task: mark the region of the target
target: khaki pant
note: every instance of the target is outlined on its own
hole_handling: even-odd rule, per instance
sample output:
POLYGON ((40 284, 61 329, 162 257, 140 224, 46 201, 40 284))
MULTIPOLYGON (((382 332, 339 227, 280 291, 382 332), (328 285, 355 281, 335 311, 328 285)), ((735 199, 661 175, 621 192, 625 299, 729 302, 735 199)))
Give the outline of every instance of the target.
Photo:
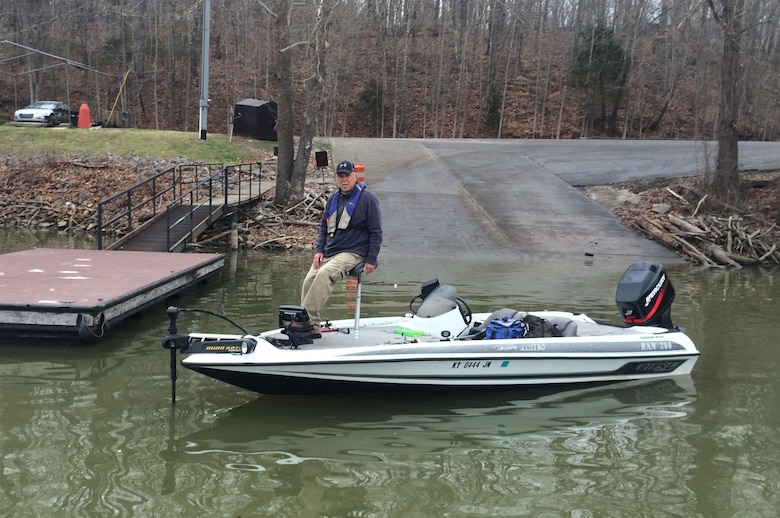
POLYGON ((303 282, 301 296, 301 304, 306 310, 310 317, 311 322, 315 332, 319 332, 319 328, 321 321, 321 311, 332 294, 335 283, 341 279, 347 277, 349 271, 365 258, 356 254, 344 252, 323 260, 317 270, 311 266, 303 282))

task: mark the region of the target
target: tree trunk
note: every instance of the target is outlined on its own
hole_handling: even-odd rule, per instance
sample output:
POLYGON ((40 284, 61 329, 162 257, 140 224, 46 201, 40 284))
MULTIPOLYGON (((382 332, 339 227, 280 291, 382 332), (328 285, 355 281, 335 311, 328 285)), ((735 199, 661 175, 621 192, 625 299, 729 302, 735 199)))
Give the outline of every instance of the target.
POLYGON ((307 171, 311 154, 313 140, 317 126, 317 114, 324 110, 323 96, 326 72, 327 52, 326 24, 323 22, 330 17, 330 9, 325 7, 321 10, 315 11, 313 28, 309 37, 309 43, 306 58, 310 72, 305 80, 306 104, 304 111, 304 122, 298 145, 298 151, 295 158, 292 175, 290 181, 290 201, 297 201, 303 198, 307 171))
POLYGON ((742 27, 743 0, 722 0, 721 9, 718 13, 710 0, 710 5, 723 30, 723 47, 721 71, 720 112, 717 137, 718 143, 717 163, 715 172, 710 185, 711 192, 724 202, 739 206, 738 147, 738 132, 737 127, 740 97, 740 89, 742 77, 740 65, 740 58, 742 27))
MULTIPOLYGON (((276 18, 274 26, 277 46, 274 74, 274 81, 278 99, 277 104, 278 111, 276 124, 278 148, 276 189, 274 204, 281 207, 286 207, 297 202, 303 198, 305 182, 314 134, 322 96, 326 44, 324 20, 330 15, 327 9, 314 10, 302 66, 306 67, 304 88, 306 95, 302 133, 299 138, 297 155, 294 155, 294 120, 293 115, 295 108, 293 65, 293 53, 297 52, 299 45, 293 45, 289 23, 291 7, 283 0, 277 3, 276 18)), ((295 14, 299 18, 308 14, 304 12, 295 14)))
POLYGON ((292 180, 293 176, 294 134, 294 123, 293 119, 294 97, 291 58, 292 49, 288 47, 290 38, 288 25, 287 8, 283 2, 278 2, 274 26, 275 46, 273 50, 274 62, 272 82, 276 91, 278 113, 276 119, 277 141, 277 168, 276 189, 274 199, 274 204, 281 207, 287 207, 293 200, 292 180))

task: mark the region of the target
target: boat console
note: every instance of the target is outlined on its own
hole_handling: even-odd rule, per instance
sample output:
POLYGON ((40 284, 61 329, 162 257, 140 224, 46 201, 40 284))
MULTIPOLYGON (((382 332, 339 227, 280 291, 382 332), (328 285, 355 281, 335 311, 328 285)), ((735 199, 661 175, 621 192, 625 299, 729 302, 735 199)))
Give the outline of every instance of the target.
POLYGON ((409 306, 412 313, 416 316, 422 318, 431 318, 443 315, 457 308, 460 312, 464 324, 469 325, 472 319, 472 311, 469 305, 462 299, 458 295, 457 290, 454 286, 447 284, 440 284, 438 279, 432 279, 422 284, 421 289, 421 293, 413 298, 409 306), (415 310, 414 305, 419 298, 420 302, 418 306, 415 310))

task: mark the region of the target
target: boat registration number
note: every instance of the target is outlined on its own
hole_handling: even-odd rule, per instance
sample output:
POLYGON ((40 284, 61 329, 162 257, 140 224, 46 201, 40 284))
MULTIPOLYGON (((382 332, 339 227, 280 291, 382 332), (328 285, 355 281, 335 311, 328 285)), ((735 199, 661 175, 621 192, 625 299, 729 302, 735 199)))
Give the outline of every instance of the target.
POLYGON ((462 369, 483 368, 487 368, 491 366, 492 361, 459 361, 452 363, 452 369, 462 369))

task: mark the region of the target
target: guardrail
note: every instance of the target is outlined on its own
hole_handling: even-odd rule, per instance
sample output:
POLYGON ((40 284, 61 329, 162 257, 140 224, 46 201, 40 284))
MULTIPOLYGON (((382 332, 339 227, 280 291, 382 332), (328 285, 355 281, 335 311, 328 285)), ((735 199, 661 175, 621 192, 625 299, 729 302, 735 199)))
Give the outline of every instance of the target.
POLYGON ((256 197, 261 194, 260 177, 261 163, 248 163, 225 166, 221 164, 201 164, 181 165, 162 172, 99 202, 97 213, 97 249, 106 249, 106 236, 120 236, 113 244, 141 231, 145 226, 164 217, 167 222, 167 232, 168 251, 173 247, 171 233, 179 225, 189 224, 187 235, 191 241, 199 224, 194 220, 197 209, 207 206, 214 210, 215 205, 226 206, 256 197), (183 206, 189 206, 189 211, 172 219, 172 211, 183 206))

